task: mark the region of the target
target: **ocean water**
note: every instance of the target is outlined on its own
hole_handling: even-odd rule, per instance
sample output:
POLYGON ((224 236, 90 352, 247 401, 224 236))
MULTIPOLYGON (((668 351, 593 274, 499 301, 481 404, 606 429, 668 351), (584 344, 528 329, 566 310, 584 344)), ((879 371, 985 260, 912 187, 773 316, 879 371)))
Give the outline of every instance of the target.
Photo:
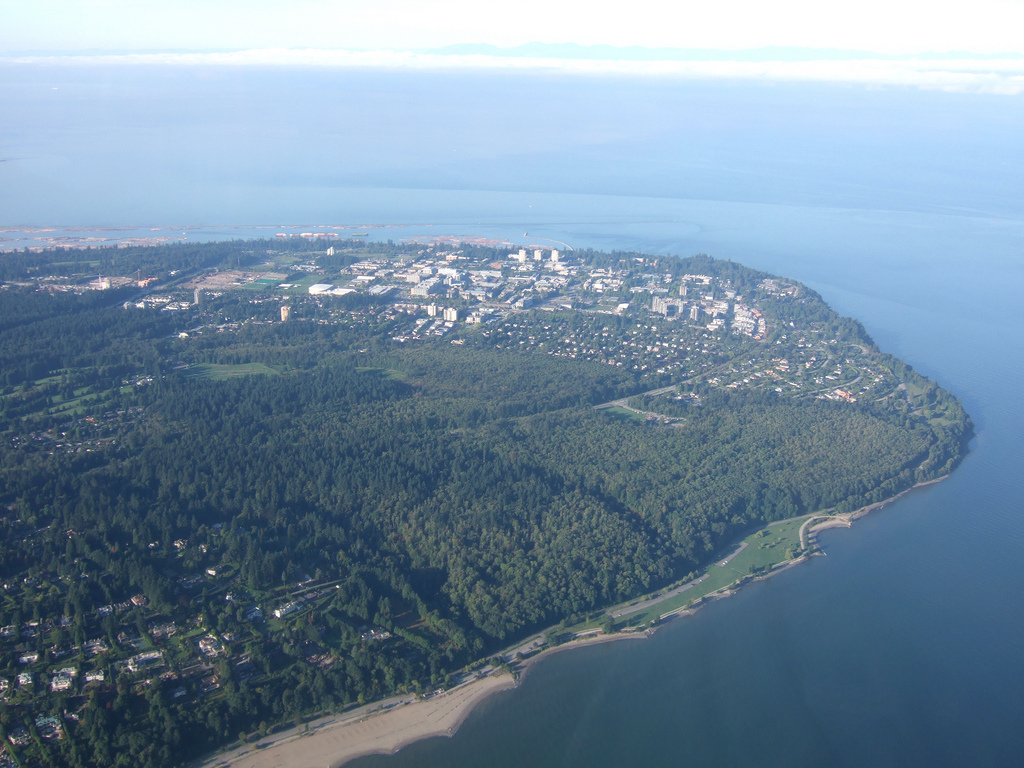
POLYGON ((977 427, 970 455, 947 481, 912 493, 853 526, 821 536, 826 554, 664 628, 647 642, 613 644, 559 654, 536 665, 519 688, 486 701, 451 739, 429 739, 389 757, 364 758, 358 768, 514 766, 1024 766, 1024 343, 1020 298, 1024 293, 1024 99, 855 87, 454 73, 338 72, 303 70, 28 68, 7 65, 0 73, 0 226, 10 241, 24 242, 27 228, 189 228, 186 237, 206 239, 267 234, 283 226, 365 227, 372 238, 460 236, 685 255, 702 251, 801 280, 820 292, 836 310, 860 319, 879 344, 962 398, 977 427))

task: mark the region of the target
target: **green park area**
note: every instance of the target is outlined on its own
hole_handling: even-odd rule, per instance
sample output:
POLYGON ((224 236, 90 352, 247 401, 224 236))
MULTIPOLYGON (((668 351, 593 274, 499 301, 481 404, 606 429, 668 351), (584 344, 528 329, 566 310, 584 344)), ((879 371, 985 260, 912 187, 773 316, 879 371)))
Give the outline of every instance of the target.
POLYGON ((627 421, 645 422, 648 418, 644 415, 633 410, 619 406, 612 406, 603 410, 607 413, 627 421))
POLYGON ((349 278, 336 275, 331 277, 321 274, 306 274, 299 276, 291 275, 287 283, 290 287, 284 290, 289 294, 294 294, 301 295, 308 294, 309 287, 316 284, 328 283, 337 286, 342 283, 347 284, 349 278))
POLYGON ((667 614, 689 606, 708 595, 742 580, 763 575, 778 565, 797 557, 801 551, 799 529, 809 516, 806 515, 769 525, 748 536, 724 557, 711 565, 702 576, 691 582, 692 586, 676 594, 679 585, 664 590, 665 599, 652 602, 643 599, 636 601, 637 605, 645 605, 641 609, 616 619, 615 627, 639 626, 655 621, 667 614))

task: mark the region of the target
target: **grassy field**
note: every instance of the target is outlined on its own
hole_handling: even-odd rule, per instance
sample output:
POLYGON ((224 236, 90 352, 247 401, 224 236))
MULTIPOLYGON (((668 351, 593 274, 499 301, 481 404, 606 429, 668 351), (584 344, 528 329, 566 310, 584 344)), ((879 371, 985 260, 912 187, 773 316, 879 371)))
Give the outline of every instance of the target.
POLYGON ((248 375, 278 375, 278 371, 262 363, 251 363, 247 364, 228 365, 212 364, 198 364, 190 366, 184 373, 186 376, 219 380, 248 375))
POLYGON ((255 292, 273 289, 284 281, 260 279, 237 287, 235 290, 248 291, 255 292))
POLYGON ((99 260, 84 260, 74 261, 68 260, 70 261, 57 261, 49 262, 49 266, 77 266, 81 265, 88 266, 91 270, 99 267, 101 263, 99 260))
MULTIPOLYGON (((73 396, 67 397, 60 393, 54 393, 38 400, 35 408, 23 413, 23 417, 30 417, 45 413, 50 415, 67 416, 78 416, 85 412, 88 408, 109 400, 114 392, 130 391, 131 387, 126 386, 108 390, 99 390, 91 386, 74 388, 73 396)), ((6 394, 0 394, 0 401, 16 401, 21 395, 23 386, 30 394, 34 390, 59 382, 68 371, 60 368, 54 374, 14 387, 10 387, 6 394)))
POLYGON ((327 283, 338 286, 338 279, 324 275, 308 274, 296 279, 291 282, 292 287, 284 290, 286 293, 295 294, 297 293, 302 294, 307 293, 310 286, 320 283, 327 283))
POLYGON ((604 409, 605 412, 617 417, 628 420, 642 422, 646 422, 647 418, 645 415, 636 412, 629 409, 615 406, 604 409))
POLYGON ((686 607, 696 600, 747 577, 761 574, 778 564, 793 558, 800 549, 799 530, 807 515, 767 526, 745 538, 743 549, 725 562, 724 558, 708 567, 701 581, 682 593, 658 602, 644 609, 623 617, 616 622, 617 627, 636 626, 656 620, 667 613, 686 607))
POLYGON ((361 366, 357 366, 356 370, 360 372, 381 372, 384 377, 391 380, 406 381, 404 373, 396 369, 389 369, 361 366))
POLYGON ((82 394, 88 392, 90 388, 85 388, 81 390, 76 390, 76 397, 71 399, 65 400, 58 395, 53 397, 54 405, 46 411, 52 415, 63 415, 67 414, 78 415, 83 412, 85 405, 92 404, 108 398, 110 394, 110 390, 98 393, 82 394))

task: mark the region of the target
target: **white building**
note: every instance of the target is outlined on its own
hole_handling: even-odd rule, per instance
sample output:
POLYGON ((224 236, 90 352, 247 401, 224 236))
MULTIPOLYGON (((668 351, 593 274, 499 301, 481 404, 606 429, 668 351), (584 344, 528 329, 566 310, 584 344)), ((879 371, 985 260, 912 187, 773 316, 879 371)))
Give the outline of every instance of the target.
POLYGON ((51 691, 56 692, 61 692, 69 690, 71 688, 73 680, 71 677, 59 673, 53 677, 51 681, 51 691))
POLYGON ((411 296, 426 296, 441 293, 445 290, 445 286, 438 279, 434 278, 422 282, 412 288, 410 292, 411 296))
POLYGON ((128 669, 133 673, 138 672, 148 667, 163 663, 162 655, 160 651, 151 651, 138 654, 129 659, 128 664, 128 669))
POLYGON ((275 610, 273 615, 277 618, 283 618, 293 613, 298 610, 298 603, 294 602, 290 602, 285 605, 275 610))
POLYGON ((675 317, 681 315, 683 311, 683 302, 674 299, 655 296, 652 301, 652 311, 663 315, 667 317, 675 317))

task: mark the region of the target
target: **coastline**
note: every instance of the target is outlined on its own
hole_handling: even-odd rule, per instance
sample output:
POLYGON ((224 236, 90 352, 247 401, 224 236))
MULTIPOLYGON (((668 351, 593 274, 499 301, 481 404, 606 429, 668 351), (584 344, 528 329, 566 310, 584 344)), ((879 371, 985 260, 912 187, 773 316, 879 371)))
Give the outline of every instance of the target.
MULTIPOLYGON (((810 544, 815 542, 814 534, 821 530, 838 527, 850 527, 853 522, 877 510, 881 509, 905 495, 915 490, 942 482, 951 475, 946 475, 917 483, 887 499, 877 502, 847 513, 828 515, 809 526, 807 532, 810 544)), ((807 522, 814 521, 817 516, 812 516, 807 522)))
POLYGON ((515 687, 514 677, 507 673, 495 673, 472 679, 431 698, 417 701, 411 696, 402 696, 369 705, 349 713, 326 717, 195 763, 197 768, 336 768, 357 758, 373 754, 392 754, 411 743, 432 737, 453 735, 476 706, 491 695, 515 687))
POLYGON ((546 648, 535 655, 520 662, 517 670, 518 678, 514 685, 518 686, 532 668, 539 662, 560 653, 594 645, 631 640, 644 640, 652 635, 657 629, 650 629, 643 632, 617 632, 610 634, 592 634, 582 637, 578 637, 559 645, 546 648))
MULTIPOLYGON (((419 700, 412 695, 397 696, 336 715, 330 715, 193 763, 191 768, 337 768, 358 758, 373 754, 393 754, 409 744, 432 737, 451 737, 479 704, 493 694, 515 688, 538 662, 555 654, 597 644, 648 638, 666 621, 695 614, 708 603, 736 594, 746 584, 764 580, 809 560, 815 554, 806 548, 798 557, 778 563, 766 573, 746 580, 741 579, 701 598, 699 603, 668 611, 659 618, 658 625, 642 631, 621 631, 609 634, 594 629, 559 645, 547 647, 515 664, 516 675, 486 666, 483 672, 443 693, 419 700)), ((851 527, 854 521, 886 506, 911 491, 941 482, 949 475, 916 484, 885 500, 842 514, 817 513, 807 516, 800 530, 801 542, 806 534, 809 548, 815 544, 817 531, 838 527, 851 527)), ((538 647, 542 641, 536 637, 495 655, 514 660, 518 649, 538 647)), ((742 546, 726 560, 742 550, 742 546)))

